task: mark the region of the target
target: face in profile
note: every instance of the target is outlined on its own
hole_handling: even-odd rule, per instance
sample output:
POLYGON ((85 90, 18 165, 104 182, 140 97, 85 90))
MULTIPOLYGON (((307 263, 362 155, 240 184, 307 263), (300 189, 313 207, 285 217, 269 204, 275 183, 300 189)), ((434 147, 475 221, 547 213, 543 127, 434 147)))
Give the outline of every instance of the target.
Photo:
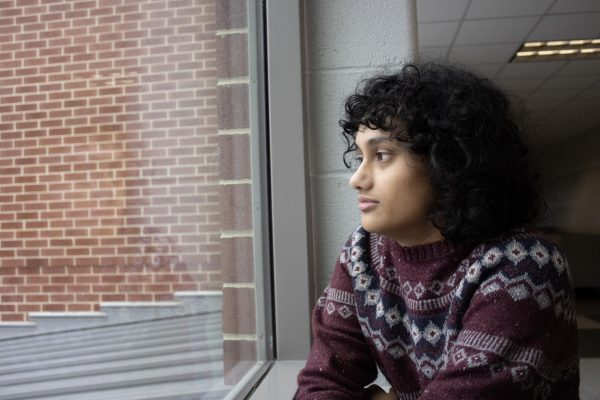
POLYGON ((350 180, 350 184, 358 193, 358 205, 361 215, 361 224, 367 231, 382 234, 394 239, 403 246, 409 246, 433 242, 442 239, 440 232, 428 221, 427 215, 433 192, 424 162, 419 156, 410 151, 405 142, 387 132, 372 129, 361 125, 355 137, 357 149, 355 155, 357 168, 350 180))

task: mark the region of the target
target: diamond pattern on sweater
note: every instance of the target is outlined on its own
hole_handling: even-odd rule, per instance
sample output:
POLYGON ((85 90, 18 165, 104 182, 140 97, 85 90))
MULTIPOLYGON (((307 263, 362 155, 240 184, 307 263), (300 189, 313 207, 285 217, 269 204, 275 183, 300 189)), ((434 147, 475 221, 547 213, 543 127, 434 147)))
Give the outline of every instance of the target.
POLYGON ((514 240, 507 246, 506 256, 515 264, 517 264, 523 260, 524 260, 527 255, 527 251, 522 244, 514 240))
POLYGON ((478 353, 467 357, 467 364, 469 368, 472 368, 487 364, 488 360, 484 352, 480 352, 478 353))
POLYGON ((355 289, 362 291, 366 291, 370 286, 372 278, 372 276, 368 274, 361 274, 357 276, 356 280, 355 289))
MULTIPOLYGON (((562 318, 569 313, 568 295, 561 289, 555 290, 550 280, 540 280, 535 271, 544 276, 550 268, 560 275, 566 269, 566 262, 558 251, 537 241, 528 241, 515 237, 503 245, 497 245, 490 248, 482 245, 473 250, 470 257, 463 259, 451 274, 429 281, 410 280, 411 276, 403 276, 400 270, 386 263, 396 263, 396 258, 373 253, 373 247, 383 246, 381 240, 355 233, 352 239, 352 245, 345 250, 347 262, 344 267, 350 277, 357 304, 355 315, 354 308, 344 305, 332 305, 328 302, 326 311, 330 315, 338 315, 343 319, 356 315, 364 336, 380 357, 399 361, 407 356, 421 376, 427 379, 434 379, 438 372, 448 365, 453 365, 463 369, 485 367, 492 376, 499 373, 509 373, 498 360, 497 354, 503 354, 501 338, 487 339, 483 342, 476 342, 478 347, 470 348, 464 343, 455 346, 460 330, 446 324, 448 315, 437 316, 447 311, 454 304, 471 300, 476 292, 481 296, 504 295, 513 302, 524 302, 529 300, 543 311, 549 309, 562 318), (525 260, 538 269, 525 268, 525 260), (494 272, 501 265, 502 271, 494 272)), ((538 354, 529 349, 523 349, 519 354, 538 354)), ((524 360, 515 360, 520 367, 524 360)))
POLYGON ((365 302, 364 300, 365 305, 374 306, 375 306, 379 303, 381 296, 381 292, 378 290, 369 290, 365 295, 365 302))
POLYGON ((426 290, 422 283, 418 282, 417 285, 414 286, 413 291, 414 294, 417 299, 419 299, 422 297, 426 290))
POLYGON ((343 317, 342 318, 346 319, 353 315, 353 314, 349 307, 345 305, 342 306, 338 308, 338 314, 343 317))
POLYGON ((385 319, 390 328, 395 326, 396 325, 401 322, 401 315, 396 305, 396 307, 392 308, 385 312, 385 319))
POLYGON ((427 341, 433 345, 435 345, 439 341, 442 336, 442 329, 439 328, 433 321, 429 321, 429 323, 422 333, 422 337, 426 339, 427 341))
POLYGON ((490 295, 499 291, 504 291, 516 302, 524 301, 532 297, 541 310, 553 306, 556 317, 561 317, 568 321, 574 321, 575 317, 575 310, 573 300, 562 288, 558 291, 554 290, 550 282, 545 282, 537 284, 531 279, 527 273, 513 278, 509 278, 502 274, 497 274, 481 284, 479 291, 484 295, 490 295))
POLYGON ((566 265, 566 262, 560 253, 557 249, 554 249, 554 250, 551 257, 552 261, 553 264, 559 275, 562 274, 565 269, 566 265))
POLYGON ((530 297, 531 293, 526 286, 522 284, 519 284, 514 286, 507 289, 506 288, 507 293, 511 296, 514 301, 518 301, 523 300, 529 297, 530 297))
POLYGON ((351 266, 350 270, 350 276, 355 277, 365 272, 365 265, 363 262, 357 261, 349 265, 351 266))
POLYGON ((548 251, 538 240, 533 246, 529 253, 532 259, 537 263, 539 268, 543 267, 548 263, 550 256, 548 251))
POLYGON ((510 371, 511 375, 513 379, 513 382, 518 382, 523 381, 528 378, 529 373, 529 369, 525 366, 516 366, 518 367, 511 368, 510 371))
POLYGON ((557 382, 571 388, 577 377, 577 362, 566 358, 572 349, 574 311, 568 278, 569 272, 567 262, 556 248, 539 236, 519 233, 491 244, 477 246, 469 255, 456 249, 435 256, 418 249, 421 253, 396 252, 390 240, 368 233, 361 228, 351 238, 352 245, 345 248, 340 259, 347 260, 336 269, 332 284, 333 289, 327 291, 326 302, 319 299, 317 312, 323 317, 315 322, 321 341, 305 377, 316 381, 312 388, 322 388, 323 376, 339 374, 339 365, 344 366, 344 380, 354 373, 353 382, 362 387, 362 371, 371 373, 370 361, 377 362, 397 390, 399 399, 408 400, 443 398, 453 392, 454 380, 444 383, 446 377, 451 376, 463 381, 480 396, 487 385, 501 385, 516 398, 563 400, 564 396, 556 394, 557 382), (542 337, 524 342, 522 332, 527 327, 527 317, 514 327, 510 323, 512 313, 500 310, 510 310, 513 302, 516 309, 544 322, 528 333, 528 338, 539 330, 542 337), (554 337, 545 335, 551 330, 539 328, 556 326, 566 335, 558 338, 549 354, 543 344, 554 337), (400 253, 419 258, 419 262, 429 269, 415 269, 415 258, 401 260, 400 253), (346 332, 353 334, 352 346, 345 346, 346 332), (477 369, 477 382, 468 382, 474 375, 464 370, 477 369), (365 342, 353 340, 362 331, 365 342), (477 313, 468 313, 470 305, 475 305, 477 313), (332 366, 338 370, 319 374, 332 366), (495 329, 495 321, 503 324, 501 329, 495 329), (560 356, 555 355, 561 348, 566 349, 560 356), (528 375, 520 381, 523 373, 528 375))
POLYGON ((474 283, 479 282, 479 281, 481 274, 481 264, 477 261, 476 261, 469 267, 465 276, 465 277, 469 283, 474 283))
POLYGON ((499 249, 495 247, 485 252, 487 253, 483 256, 482 263, 486 268, 491 268, 497 265, 498 263, 501 259, 503 255, 503 252, 499 249))

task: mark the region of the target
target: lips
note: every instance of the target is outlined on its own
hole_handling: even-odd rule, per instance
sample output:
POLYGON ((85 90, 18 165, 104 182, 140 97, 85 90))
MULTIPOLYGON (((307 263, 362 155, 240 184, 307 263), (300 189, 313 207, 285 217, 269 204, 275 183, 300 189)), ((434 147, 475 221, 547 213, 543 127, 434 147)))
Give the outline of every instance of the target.
POLYGON ((364 196, 359 196, 358 201, 358 206, 360 211, 363 212, 371 210, 379 204, 377 201, 371 198, 364 196))

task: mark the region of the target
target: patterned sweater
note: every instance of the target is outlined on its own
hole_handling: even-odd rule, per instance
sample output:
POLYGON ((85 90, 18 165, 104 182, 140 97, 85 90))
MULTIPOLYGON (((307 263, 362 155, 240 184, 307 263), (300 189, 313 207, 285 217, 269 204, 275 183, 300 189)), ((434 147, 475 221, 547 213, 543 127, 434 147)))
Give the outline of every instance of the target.
POLYGON ((460 247, 444 241, 413 247, 402 247, 394 241, 359 228, 351 237, 342 252, 329 285, 315 307, 312 322, 314 341, 306 366, 299 375, 296 400, 335 400, 368 399, 364 387, 375 379, 378 366, 397 393, 400 400, 535 399, 569 400, 578 399, 579 379, 574 301, 567 261, 554 244, 533 233, 515 233, 502 239, 472 248, 460 247))

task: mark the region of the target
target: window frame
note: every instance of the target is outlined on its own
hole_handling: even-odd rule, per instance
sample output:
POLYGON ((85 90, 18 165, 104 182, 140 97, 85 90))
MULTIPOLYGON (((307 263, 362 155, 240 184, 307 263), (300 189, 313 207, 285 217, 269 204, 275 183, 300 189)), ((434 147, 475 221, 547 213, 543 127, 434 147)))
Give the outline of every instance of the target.
POLYGON ((302 39, 302 10, 300 1, 273 1, 266 4, 266 33, 269 135, 270 146, 269 157, 270 161, 272 253, 274 295, 273 299, 276 359, 280 361, 305 360, 310 349, 310 331, 311 293, 312 249, 310 239, 311 223, 310 193, 307 133, 305 129, 305 118, 302 39))
POLYGON ((260 384, 271 385, 271 375, 281 374, 281 366, 285 366, 287 381, 295 381, 296 372, 304 363, 310 349, 310 332, 312 247, 309 239, 311 220, 307 143, 305 124, 302 36, 302 10, 300 1, 285 2, 258 0, 248 0, 248 32, 249 50, 250 98, 251 132, 261 133, 251 135, 252 167, 253 185, 253 214, 257 317, 258 361, 224 399, 262 398, 260 384))

